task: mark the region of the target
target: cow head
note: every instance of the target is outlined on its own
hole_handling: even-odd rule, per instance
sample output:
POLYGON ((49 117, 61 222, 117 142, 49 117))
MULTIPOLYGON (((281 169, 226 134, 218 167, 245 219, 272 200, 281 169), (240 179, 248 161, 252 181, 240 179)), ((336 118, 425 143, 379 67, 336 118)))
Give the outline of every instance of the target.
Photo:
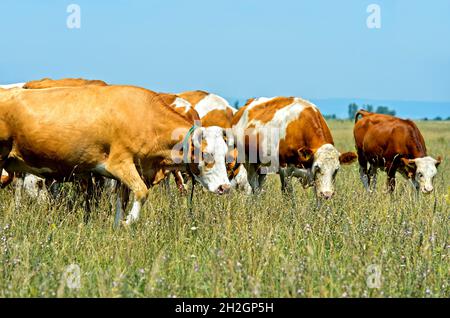
POLYGON ((318 148, 314 154, 311 149, 305 148, 298 149, 298 153, 301 161, 311 166, 311 175, 317 191, 324 199, 329 199, 335 194, 334 181, 341 164, 352 164, 357 158, 356 154, 350 152, 341 154, 332 144, 326 144, 318 148))
POLYGON ((193 132, 192 139, 193 148, 191 162, 189 165, 190 170, 196 180, 203 186, 210 191, 219 194, 223 194, 229 192, 231 187, 227 174, 226 163, 226 157, 228 149, 227 145, 224 139, 224 132, 223 128, 211 126, 212 127, 199 127, 193 132))
POLYGON ((402 164, 407 173, 408 177, 412 180, 417 189, 420 189, 423 193, 427 194, 431 193, 434 189, 433 184, 433 180, 437 172, 437 168, 441 162, 443 158, 439 157, 437 159, 427 156, 427 157, 412 159, 402 158, 402 164))

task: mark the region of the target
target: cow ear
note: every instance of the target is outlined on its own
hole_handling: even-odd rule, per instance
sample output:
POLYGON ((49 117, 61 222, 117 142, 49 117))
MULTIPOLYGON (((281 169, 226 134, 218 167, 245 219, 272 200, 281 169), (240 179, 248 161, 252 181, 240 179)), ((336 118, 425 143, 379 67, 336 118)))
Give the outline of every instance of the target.
POLYGON ((297 150, 300 162, 304 163, 308 163, 312 161, 313 159, 314 154, 312 150, 311 149, 306 147, 303 147, 297 150))
POLYGON ((436 160, 435 167, 436 165, 436 168, 441 164, 442 160, 443 160, 441 156, 438 156, 436 160))
POLYGON ((415 163, 414 159, 401 158, 401 161, 404 166, 408 168, 413 169, 415 168, 415 163))
POLYGON ((357 159, 358 158, 356 153, 352 152, 348 152, 341 154, 339 158, 340 163, 346 165, 354 163, 357 159))

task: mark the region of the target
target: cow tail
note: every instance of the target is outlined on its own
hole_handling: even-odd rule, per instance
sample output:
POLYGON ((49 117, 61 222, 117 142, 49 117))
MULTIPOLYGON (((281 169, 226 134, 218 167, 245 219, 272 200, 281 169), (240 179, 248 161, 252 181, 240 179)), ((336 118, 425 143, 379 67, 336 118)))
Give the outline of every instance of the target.
POLYGON ((355 123, 361 118, 369 114, 371 114, 371 113, 363 109, 360 109, 360 110, 356 112, 355 117, 355 123))

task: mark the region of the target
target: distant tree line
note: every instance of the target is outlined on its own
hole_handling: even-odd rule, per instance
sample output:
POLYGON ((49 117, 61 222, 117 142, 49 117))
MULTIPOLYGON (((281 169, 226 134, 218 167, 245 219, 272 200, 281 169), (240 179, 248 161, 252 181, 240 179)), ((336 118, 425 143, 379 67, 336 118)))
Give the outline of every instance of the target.
POLYGON ((437 117, 430 119, 427 117, 423 118, 422 120, 426 121, 430 120, 437 121, 450 121, 450 116, 445 119, 440 116, 437 116, 437 117))
POLYGON ((390 107, 384 106, 377 106, 376 110, 373 105, 367 104, 362 105, 362 107, 359 107, 356 103, 352 103, 348 105, 348 113, 349 119, 353 120, 355 116, 357 111, 362 108, 370 112, 374 112, 374 113, 390 115, 394 116, 396 115, 396 111, 392 109, 392 110, 388 108, 390 107))

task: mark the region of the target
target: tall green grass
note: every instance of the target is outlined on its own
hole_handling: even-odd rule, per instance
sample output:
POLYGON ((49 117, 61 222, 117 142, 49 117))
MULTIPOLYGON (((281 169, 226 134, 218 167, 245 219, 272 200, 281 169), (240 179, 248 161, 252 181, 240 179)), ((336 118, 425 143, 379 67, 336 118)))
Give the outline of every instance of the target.
MULTIPOLYGON (((281 195, 278 177, 270 176, 262 195, 249 197, 239 193, 218 197, 197 188, 192 213, 188 209, 187 199, 177 193, 175 186, 169 194, 161 187, 153 187, 138 223, 130 228, 112 229, 113 219, 108 194, 102 197, 99 207, 92 212, 90 221, 85 225, 82 199, 78 200, 72 209, 67 203, 47 204, 25 199, 20 207, 15 207, 13 190, 7 189, 0 192, 0 297, 449 297, 449 204, 446 200, 450 194, 449 182, 450 166, 450 123, 418 123, 427 141, 430 154, 446 156, 435 180, 435 194, 417 196, 408 184, 400 178, 394 195, 384 193, 386 177, 381 173, 377 193, 368 195, 360 182, 357 164, 342 168, 337 177, 337 196, 317 209, 312 190, 303 190, 298 182, 294 182, 295 200, 281 195), (70 263, 80 267, 80 288, 73 288, 67 281, 65 272, 70 263), (381 271, 379 288, 370 288, 368 267, 375 264, 381 271)), ((353 150, 352 123, 332 121, 330 125, 338 148, 342 151, 353 150)))

